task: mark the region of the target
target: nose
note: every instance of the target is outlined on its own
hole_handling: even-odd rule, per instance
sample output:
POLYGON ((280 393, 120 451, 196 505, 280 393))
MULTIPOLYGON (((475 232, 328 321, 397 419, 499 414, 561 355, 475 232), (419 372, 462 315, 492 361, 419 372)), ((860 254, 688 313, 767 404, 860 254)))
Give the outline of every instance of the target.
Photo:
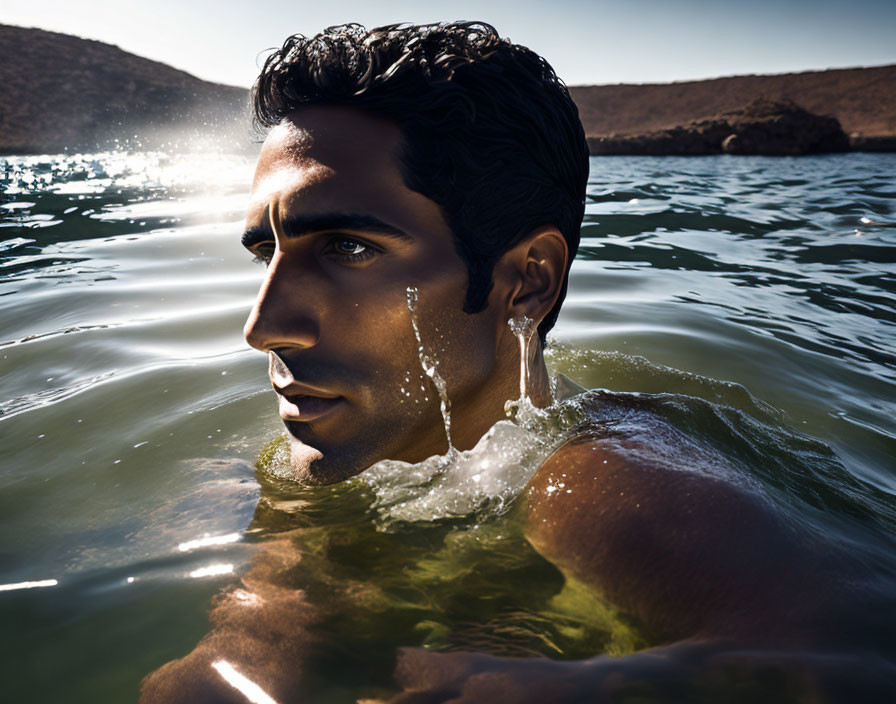
POLYGON ((244 327, 244 336, 250 346, 267 353, 279 349, 306 348, 317 344, 319 337, 318 317, 307 293, 307 282, 303 283, 299 272, 293 270, 279 251, 268 266, 266 277, 244 327))

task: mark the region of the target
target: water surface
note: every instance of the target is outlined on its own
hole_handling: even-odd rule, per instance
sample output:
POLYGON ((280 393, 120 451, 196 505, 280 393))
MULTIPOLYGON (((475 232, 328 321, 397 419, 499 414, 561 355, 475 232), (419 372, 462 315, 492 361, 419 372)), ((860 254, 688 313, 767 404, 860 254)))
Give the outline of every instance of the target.
MULTIPOLYGON (((273 483, 260 487, 253 466, 263 447, 282 432, 262 355, 247 348, 240 332, 263 273, 237 241, 253 163, 241 155, 104 154, 4 158, 0 223, 0 506, 0 585, 55 579, 55 586, 0 591, 1 660, 10 699, 79 702, 133 700, 140 678, 163 662, 186 654, 206 631, 209 598, 244 570, 257 542, 278 531, 306 527, 303 539, 320 558, 301 578, 322 588, 364 581, 364 571, 338 545, 379 546, 419 564, 411 585, 432 595, 424 615, 407 592, 409 582, 389 582, 402 565, 367 584, 374 593, 408 597, 395 636, 433 645, 574 658, 593 652, 626 652, 644 643, 605 613, 584 619, 575 595, 549 566, 541 565, 502 516, 474 528, 441 522, 414 532, 388 532, 366 511, 377 487, 363 485, 305 498, 273 483), (337 520, 323 510, 333 504, 360 508, 358 522, 337 520), (492 593, 492 603, 462 597, 492 593)), ((832 520, 844 517, 886 537, 894 527, 896 432, 896 247, 896 179, 896 155, 849 154, 813 157, 592 158, 588 208, 566 305, 553 335, 548 363, 588 388, 664 395, 669 420, 755 470, 757 482, 832 520)), ((360 627, 374 652, 390 626, 369 615, 360 627)), ((346 599, 342 615, 362 618, 346 599)))

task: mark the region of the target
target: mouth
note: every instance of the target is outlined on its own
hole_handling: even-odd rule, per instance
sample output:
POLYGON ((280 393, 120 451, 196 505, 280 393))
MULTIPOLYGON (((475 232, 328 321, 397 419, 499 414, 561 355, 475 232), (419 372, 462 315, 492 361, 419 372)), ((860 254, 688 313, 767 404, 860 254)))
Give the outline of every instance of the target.
POLYGON ((284 421, 291 422, 309 422, 318 420, 326 416, 336 409, 344 400, 341 396, 333 397, 327 397, 299 394, 289 395, 279 394, 279 414, 284 421))

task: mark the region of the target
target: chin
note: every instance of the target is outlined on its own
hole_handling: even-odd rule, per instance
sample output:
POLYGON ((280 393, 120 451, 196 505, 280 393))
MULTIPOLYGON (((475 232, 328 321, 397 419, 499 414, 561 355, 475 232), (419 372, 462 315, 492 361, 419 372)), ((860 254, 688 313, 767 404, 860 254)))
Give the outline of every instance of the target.
POLYGON ((365 464, 351 461, 346 457, 333 456, 340 454, 329 452, 325 454, 318 449, 305 444, 291 436, 290 441, 290 464, 293 474, 293 480, 306 485, 320 486, 338 483, 346 480, 366 469, 371 463, 365 464))

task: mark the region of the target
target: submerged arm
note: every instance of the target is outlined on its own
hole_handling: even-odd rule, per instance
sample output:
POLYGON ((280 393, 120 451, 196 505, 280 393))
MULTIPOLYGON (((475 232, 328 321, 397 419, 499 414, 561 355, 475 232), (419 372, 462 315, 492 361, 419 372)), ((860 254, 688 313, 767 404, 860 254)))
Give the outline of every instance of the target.
POLYGON ((310 632, 312 612, 302 591, 279 585, 277 576, 297 560, 288 535, 267 543, 258 555, 252 568, 241 580, 240 584, 216 598, 210 616, 213 628, 187 656, 166 664, 145 678, 141 687, 141 704, 212 704, 245 704, 250 701, 268 701, 247 696, 255 693, 253 685, 280 704, 295 700, 304 687, 305 663, 314 645, 310 632))

